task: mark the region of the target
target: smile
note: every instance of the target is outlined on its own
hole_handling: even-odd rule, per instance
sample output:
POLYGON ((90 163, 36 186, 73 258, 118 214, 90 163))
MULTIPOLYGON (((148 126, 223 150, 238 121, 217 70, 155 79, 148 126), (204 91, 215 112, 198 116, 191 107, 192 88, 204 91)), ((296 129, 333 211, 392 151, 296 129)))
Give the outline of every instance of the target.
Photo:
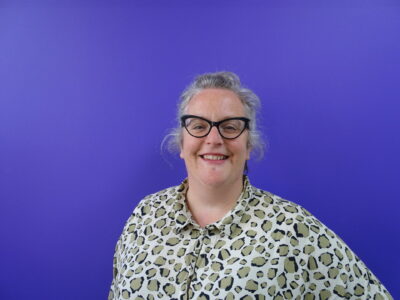
POLYGON ((199 156, 203 158, 203 159, 212 160, 224 160, 228 158, 228 156, 222 155, 201 155, 199 156))

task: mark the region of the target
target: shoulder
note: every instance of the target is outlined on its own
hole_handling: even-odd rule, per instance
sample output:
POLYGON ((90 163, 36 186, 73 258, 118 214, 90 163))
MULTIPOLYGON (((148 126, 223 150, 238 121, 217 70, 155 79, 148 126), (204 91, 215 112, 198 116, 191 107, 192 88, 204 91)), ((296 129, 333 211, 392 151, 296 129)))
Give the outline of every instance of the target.
POLYGON ((264 190, 253 187, 253 196, 248 205, 256 204, 253 212, 256 216, 259 212, 256 210, 262 210, 265 216, 263 227, 268 228, 273 232, 279 232, 287 238, 289 238, 292 244, 304 245, 312 245, 318 249, 330 249, 332 250, 336 248, 347 249, 343 241, 321 221, 306 209, 300 205, 264 190))
POLYGON ((300 264, 310 266, 311 270, 318 270, 320 273, 323 268, 327 269, 331 267, 334 261, 341 262, 343 266, 353 261, 359 260, 346 244, 331 230, 317 218, 306 209, 300 205, 282 198, 269 192, 257 188, 253 188, 255 197, 262 199, 267 205, 260 204, 265 208, 267 214, 265 223, 262 228, 267 229, 271 239, 279 246, 286 244, 290 246, 292 254, 301 260, 300 264))
POLYGON ((146 219, 153 219, 167 214, 172 210, 174 205, 180 201, 184 196, 186 189, 186 184, 184 181, 182 184, 170 187, 162 190, 155 193, 150 194, 144 197, 137 205, 128 219, 126 223, 124 231, 129 231, 129 227, 132 231, 133 227, 136 227, 147 220, 146 219))
POLYGON ((279 196, 267 191, 251 186, 251 194, 252 196, 249 202, 249 206, 256 206, 264 208, 265 211, 269 213, 269 217, 280 216, 280 218, 283 218, 295 221, 305 222, 319 226, 324 225, 306 209, 300 205, 294 202, 285 199, 279 196))
POLYGON ((161 205, 172 205, 174 200, 180 194, 182 189, 181 184, 176 186, 170 187, 149 195, 145 196, 138 204, 134 210, 134 214, 135 213, 139 212, 145 215, 152 209, 161 205))
POLYGON ((266 212, 266 221, 262 224, 262 228, 267 235, 277 248, 286 247, 288 248, 286 255, 296 257, 299 265, 308 266, 307 271, 317 271, 321 273, 325 273, 324 269, 330 268, 334 263, 334 261, 340 262, 344 265, 355 259, 353 252, 347 246, 337 235, 314 216, 307 210, 300 205, 282 198, 269 192, 254 188, 254 195, 264 201, 267 205, 260 203, 266 212))

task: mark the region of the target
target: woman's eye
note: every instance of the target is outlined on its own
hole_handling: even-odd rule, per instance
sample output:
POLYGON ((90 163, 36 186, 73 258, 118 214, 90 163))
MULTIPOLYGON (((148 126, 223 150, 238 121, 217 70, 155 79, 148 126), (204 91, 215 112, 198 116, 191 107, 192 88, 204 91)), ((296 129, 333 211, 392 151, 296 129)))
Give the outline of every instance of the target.
POLYGON ((206 129, 206 126, 202 123, 194 123, 190 124, 190 129, 193 130, 202 130, 206 129))
POLYGON ((226 131, 236 131, 237 129, 238 128, 232 125, 225 125, 224 127, 223 125, 223 130, 226 131))

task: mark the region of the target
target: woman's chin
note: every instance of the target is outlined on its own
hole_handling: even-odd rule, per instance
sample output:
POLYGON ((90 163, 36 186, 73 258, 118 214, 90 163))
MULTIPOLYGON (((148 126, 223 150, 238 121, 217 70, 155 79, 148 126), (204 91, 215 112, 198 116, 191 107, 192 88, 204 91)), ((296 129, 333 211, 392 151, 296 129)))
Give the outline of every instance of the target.
POLYGON ((210 186, 217 187, 222 185, 228 181, 228 177, 222 172, 217 172, 213 171, 207 173, 202 176, 202 180, 203 184, 210 186))

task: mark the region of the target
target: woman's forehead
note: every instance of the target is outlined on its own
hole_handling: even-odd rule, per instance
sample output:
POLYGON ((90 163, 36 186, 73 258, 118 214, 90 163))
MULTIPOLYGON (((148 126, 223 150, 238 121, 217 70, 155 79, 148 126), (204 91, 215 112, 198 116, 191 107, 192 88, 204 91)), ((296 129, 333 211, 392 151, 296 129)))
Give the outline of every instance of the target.
POLYGON ((193 96, 189 102, 186 109, 185 114, 194 114, 205 117, 212 115, 222 116, 227 117, 244 116, 245 111, 242 102, 237 95, 233 92, 229 90, 221 89, 205 89, 193 96))

